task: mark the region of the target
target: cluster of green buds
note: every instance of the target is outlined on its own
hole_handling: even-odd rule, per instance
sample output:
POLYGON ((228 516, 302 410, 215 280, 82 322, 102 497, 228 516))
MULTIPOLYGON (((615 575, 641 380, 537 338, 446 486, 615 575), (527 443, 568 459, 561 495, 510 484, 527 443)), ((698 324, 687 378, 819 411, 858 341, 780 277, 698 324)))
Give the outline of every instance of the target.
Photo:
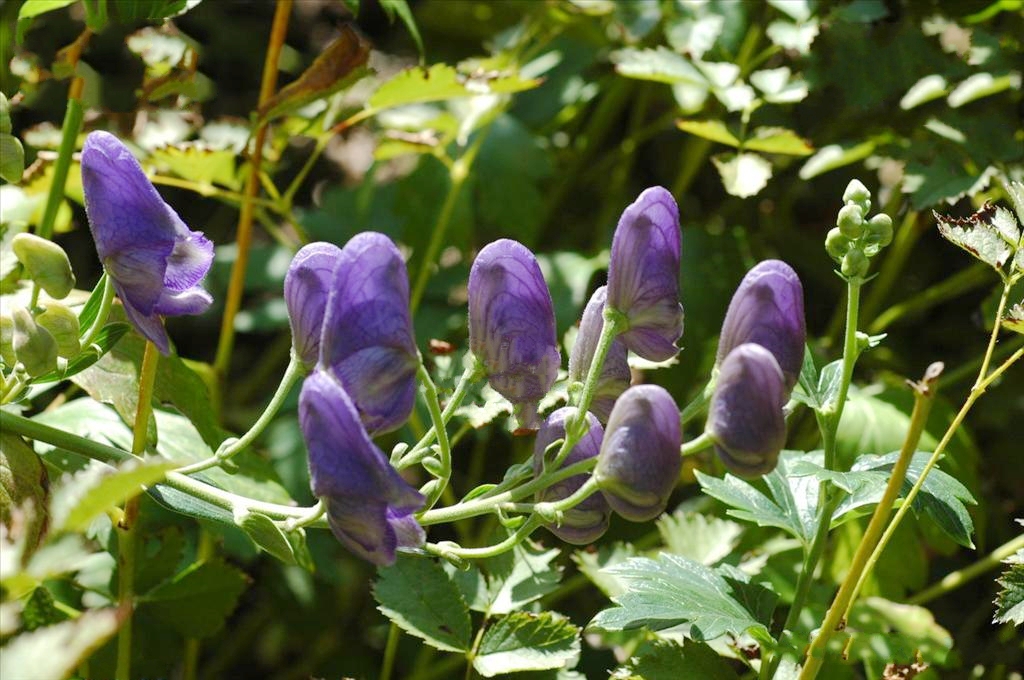
POLYGON ((871 193, 860 181, 855 179, 848 184, 843 196, 844 206, 839 210, 835 227, 828 232, 825 243, 828 254, 839 264, 842 274, 849 278, 864 278, 868 271, 870 258, 878 254, 880 250, 891 243, 893 235, 893 227, 891 218, 882 212, 868 219, 868 214, 871 207, 871 193))
POLYGON ((22 233, 13 238, 12 249, 23 267, 25 276, 46 293, 48 299, 31 309, 23 308, 15 309, 10 317, 0 316, 0 357, 7 367, 13 369, 19 366, 32 378, 52 371, 57 366, 58 356, 69 360, 81 351, 78 316, 59 300, 66 298, 75 286, 75 278, 67 255, 61 247, 51 241, 29 233, 22 233))
POLYGON ((13 184, 20 183, 24 169, 24 150, 19 139, 12 134, 12 124, 10 116, 10 105, 5 95, 0 92, 0 177, 13 184))

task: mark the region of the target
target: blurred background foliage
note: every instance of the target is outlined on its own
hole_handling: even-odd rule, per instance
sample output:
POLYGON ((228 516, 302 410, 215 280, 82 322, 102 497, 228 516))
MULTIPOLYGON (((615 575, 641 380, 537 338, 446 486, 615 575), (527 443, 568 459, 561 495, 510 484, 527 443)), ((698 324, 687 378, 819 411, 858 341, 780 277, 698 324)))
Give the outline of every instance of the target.
MULTIPOLYGON (((822 248, 848 180, 860 177, 898 227, 862 305, 865 330, 888 334, 882 346, 862 356, 840 436, 840 456, 894 451, 902 441, 912 396, 902 385, 939 359, 948 369, 926 439, 941 433, 962 401, 983 352, 998 280, 939 238, 931 211, 967 215, 988 199, 1003 200, 1000 180, 1024 174, 1021 79, 1024 14, 1020 0, 683 1, 679 0, 410 0, 410 20, 386 0, 299 0, 294 7, 280 64, 280 86, 293 82, 353 24, 372 46, 367 67, 315 88, 274 112, 263 165, 271 200, 261 204, 234 355, 219 401, 221 425, 243 431, 266 404, 287 361, 290 339, 280 287, 292 252, 306 239, 343 243, 359 230, 382 230, 407 249, 414 292, 422 285, 415 321, 421 351, 435 338, 465 348, 465 283, 474 252, 496 237, 515 237, 538 253, 554 297, 560 335, 571 331, 591 290, 602 283, 611 235, 621 210, 647 185, 666 185, 680 202, 683 224, 682 294, 687 324, 679 363, 640 378, 666 385, 682 406, 704 389, 727 301, 746 268, 769 256, 789 261, 804 281, 811 344, 821 363, 837 356, 845 287, 822 248)), ((91 17, 81 1, 19 22, 19 1, 0 6, 0 88, 12 101, 13 132, 25 145, 27 169, 21 183, 0 186, 4 242, 38 222, 49 186, 71 74, 84 78, 85 129, 110 129, 135 145, 163 194, 188 224, 220 244, 208 288, 222 302, 234 258, 238 200, 248 166, 244 153, 275 5, 270 2, 118 2, 73 66, 65 56, 91 17)), ((199 677, 374 677, 389 630, 367 587, 373 574, 322 531, 309 534, 315 573, 259 553, 239 531, 211 523, 185 523, 148 500, 142 513, 156 561, 187 565, 219 544, 245 576, 200 648, 199 677)), ((1024 505, 1019 419, 1024 413, 1024 381, 1012 371, 972 414, 942 465, 980 499, 974 510, 979 552, 1008 540, 1024 505)), ((990 624, 995 585, 985 577, 931 603, 930 644, 951 649, 941 677, 967 677, 978 664, 994 671, 1024 665, 1019 636, 990 624)), ((880 565, 871 591, 897 601, 976 557, 916 520, 904 526, 880 565)), ((598 551, 562 551, 563 583, 543 601, 583 625, 609 602, 584 574, 639 547, 658 546, 673 534, 616 521, 598 551)), ((457 441, 456 491, 496 478, 532 445, 501 428, 464 429, 457 441)), ((292 499, 311 501, 294 401, 262 438, 260 453, 292 499)), ((155 607, 138 614, 136 672, 153 677, 176 667, 188 630, 155 607)), ((86 290, 101 274, 84 219, 77 165, 70 174, 56 229, 86 290)), ((168 324, 182 357, 212 363, 222 307, 168 324)), ((404 636, 396 672, 400 678, 457 677, 463 666, 404 636)), ((115 565, 98 561, 82 585, 54 584, 58 597, 81 602, 109 596, 115 565)), ((590 637, 578 671, 597 678, 623 661, 620 640, 590 637)), ((864 646, 835 678, 879 671, 888 651, 864 646)), ((699 492, 689 466, 677 493, 681 509, 723 513, 699 492)), ((767 571, 785 601, 795 579, 781 550, 767 571)), ((840 573, 862 527, 853 522, 840 529, 834 564, 840 573)), ((774 531, 745 527, 739 545, 770 555, 774 531)), ((816 431, 809 416, 791 427, 791 448, 814 448, 816 431)), ((461 535, 485 539, 494 527, 485 519, 460 526, 461 535)), ((422 412, 383 448, 422 432, 422 412)), ((91 663, 99 678, 114 661, 110 644, 91 663)), ((438 357, 442 386, 450 387, 459 368, 438 357)), ((15 265, 6 260, 0 273, 8 285, 15 265)), ((703 457, 696 465, 713 472, 717 462, 703 457)), ((998 352, 1020 346, 1007 338, 998 352)), ((806 626, 822 617, 812 608, 806 626)))

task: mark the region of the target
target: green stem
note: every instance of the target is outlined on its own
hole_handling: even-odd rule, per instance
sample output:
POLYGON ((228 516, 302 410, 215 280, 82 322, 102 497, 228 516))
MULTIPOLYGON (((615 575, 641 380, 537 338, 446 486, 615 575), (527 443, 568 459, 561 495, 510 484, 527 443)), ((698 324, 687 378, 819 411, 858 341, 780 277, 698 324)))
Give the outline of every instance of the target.
POLYGON ((575 416, 566 429, 566 441, 561 451, 552 464, 556 466, 561 463, 575 444, 586 432, 586 415, 593 400, 605 361, 616 336, 627 329, 628 323, 626 316, 621 312, 606 305, 603 314, 602 328, 580 397, 575 416))
MULTIPOLYGON (((464 371, 452 395, 441 414, 442 423, 447 424, 468 393, 469 387, 483 376, 483 366, 474 358, 471 366, 464 371)), ((437 429, 432 426, 414 446, 403 454, 397 461, 392 461, 395 468, 400 470, 419 463, 424 458, 430 454, 429 446, 438 435, 437 429)))
POLYGON ((426 403, 438 444, 438 453, 440 464, 440 473, 436 478, 434 488, 428 496, 424 508, 428 510, 433 507, 449 484, 452 470, 451 449, 445 422, 439 402, 437 389, 421 360, 417 370, 426 403))
POLYGON ((379 680, 390 680, 394 667, 401 635, 401 630, 393 621, 390 624, 379 680))
POLYGON ((236 439, 230 438, 223 442, 213 456, 201 461, 178 468, 174 470, 180 474, 189 475, 220 465, 248 447, 258 438, 275 417, 290 393, 292 388, 302 375, 304 369, 299 359, 293 354, 278 387, 264 411, 248 431, 241 437, 236 439))
POLYGON ((994 318, 993 329, 990 335, 989 342, 979 371, 977 380, 972 390, 977 389, 978 385, 984 380, 987 375, 990 363, 1001 328, 1001 322, 1003 318, 1003 314, 1012 286, 1011 282, 1005 281, 994 318))
POLYGON ((680 455, 684 457, 698 453, 710 447, 714 444, 714 439, 708 432, 704 432, 697 437, 688 442, 683 444, 680 449, 680 455))
POLYGON ((814 680, 824 660, 826 647, 833 632, 844 628, 847 617, 856 595, 858 580, 864 576, 870 553, 877 544, 902 487, 908 469, 926 424, 928 415, 935 396, 934 388, 942 369, 942 363, 929 366, 922 381, 913 385, 915 400, 906 437, 885 489, 851 562, 850 567, 823 621, 818 633, 811 642, 800 676, 800 680, 814 680))
POLYGON ((1000 546, 983 558, 964 568, 948 574, 935 584, 921 591, 907 600, 907 604, 918 605, 925 604, 939 597, 960 587, 981 575, 999 566, 1006 559, 1024 548, 1024 533, 1000 546))
POLYGON ((508 551, 526 539, 541 523, 540 517, 532 514, 525 522, 502 541, 493 545, 477 548, 463 548, 449 544, 434 544, 428 543, 424 547, 427 552, 446 558, 453 558, 466 560, 471 559, 482 559, 495 556, 508 551))
POLYGON ((89 346, 107 322, 115 291, 112 280, 105 272, 102 277, 103 292, 100 301, 100 305, 93 323, 82 337, 80 343, 83 349, 89 346))

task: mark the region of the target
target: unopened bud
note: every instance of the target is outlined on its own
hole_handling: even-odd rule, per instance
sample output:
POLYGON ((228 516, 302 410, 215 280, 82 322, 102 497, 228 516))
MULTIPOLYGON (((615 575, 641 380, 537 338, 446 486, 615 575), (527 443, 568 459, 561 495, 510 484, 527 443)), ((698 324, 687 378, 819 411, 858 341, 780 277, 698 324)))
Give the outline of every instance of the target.
POLYGON ((871 201, 871 192, 867 189, 863 183, 856 179, 849 182, 843 195, 843 201, 846 203, 853 203, 862 208, 862 214, 866 214, 870 209, 871 201))
POLYGON ((866 240, 868 244, 876 246, 880 249, 886 247, 891 243, 893 236, 893 228, 892 219, 887 214, 881 213, 871 218, 867 224, 867 229, 866 240))
POLYGON ((869 260, 862 250, 855 248, 851 248, 842 259, 841 270, 843 275, 849 277, 862 277, 866 275, 869 268, 869 260))
POLYGON ((12 131, 12 125, 9 112, 10 106, 8 99, 1 91, 0 94, 0 134, 10 134, 12 131))
POLYGON ((53 299, 64 299, 75 286, 75 278, 67 255, 61 247, 53 242, 30 233, 21 233, 13 238, 12 247, 17 258, 24 266, 29 277, 36 283, 53 299))
POLYGON ((0 317, 0 357, 5 365, 12 368, 17 361, 13 347, 14 323, 11 317, 4 315, 0 317))
POLYGON ((46 305, 45 311, 36 317, 36 323, 51 333, 57 343, 58 355, 69 359, 78 355, 81 350, 79 338, 80 328, 77 316, 65 305, 57 303, 51 303, 46 305))
POLYGON ((839 262, 849 249, 851 245, 851 239, 844 235, 838 227, 830 229, 826 237, 825 245, 827 253, 836 261, 839 262))
POLYGON ((45 374, 56 367, 58 353, 56 340, 46 329, 37 325, 27 309, 17 309, 14 314, 14 323, 13 346, 17 361, 21 362, 28 374, 33 377, 45 374))
POLYGON ((864 222, 863 218, 864 214, 860 206, 849 203, 839 210, 836 223, 843 235, 851 239, 859 238, 864 233, 864 222))

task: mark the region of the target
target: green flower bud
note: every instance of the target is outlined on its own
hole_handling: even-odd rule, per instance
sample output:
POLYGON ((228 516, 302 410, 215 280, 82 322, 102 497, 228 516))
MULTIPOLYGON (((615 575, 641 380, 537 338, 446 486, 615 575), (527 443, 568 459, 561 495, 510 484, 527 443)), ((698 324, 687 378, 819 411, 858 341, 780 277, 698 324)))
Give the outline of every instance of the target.
POLYGON ((10 110, 10 105, 8 100, 4 94, 0 91, 0 134, 10 134, 12 131, 12 125, 9 112, 10 110))
POLYGON ((860 206, 848 202, 839 212, 836 223, 842 234, 851 239, 857 239, 864 233, 864 222, 863 218, 864 214, 860 206))
POLYGON ((871 202, 871 192, 867 189, 863 183, 856 179, 849 182, 844 192, 843 197, 844 203, 853 203, 862 208, 862 214, 866 214, 870 210, 871 202))
POLYGON ((79 338, 80 330, 78 318, 67 306, 57 303, 51 303, 46 306, 45 311, 36 317, 36 323, 50 332, 57 344, 59 356, 70 359, 78 355, 81 350, 79 338))
POLYGON ((844 256, 842 260, 841 267, 842 274, 848 277, 864 277, 867 273, 869 266, 869 260, 862 250, 858 248, 851 248, 844 256))
POLYGON ((37 325, 28 310, 22 308, 15 311, 14 316, 14 325, 13 346, 17 360, 22 363, 28 375, 34 377, 45 374, 55 368, 58 356, 57 343, 49 331, 37 325))
POLYGON ((20 183, 24 172, 25 164, 24 151, 21 141, 16 137, 8 133, 0 132, 0 175, 4 180, 13 184, 20 183))
POLYGON ((13 367, 17 362, 13 346, 14 324, 13 319, 8 316, 4 315, 0 317, 0 358, 7 367, 13 367))
POLYGON ((13 250, 17 258, 24 266, 29 277, 34 281, 50 296, 55 299, 64 299, 75 286, 75 278, 67 255, 61 247, 53 242, 30 233, 21 233, 14 237, 12 244, 13 250))
POLYGON ((891 243, 893 236, 893 228, 892 219, 887 215, 883 213, 874 216, 867 222, 867 234, 866 239, 869 244, 875 245, 880 249, 886 247, 891 243))
POLYGON ((840 229, 837 227, 830 230, 826 236, 825 247, 828 254, 836 261, 839 262, 849 249, 851 245, 851 240, 842 233, 840 229))

